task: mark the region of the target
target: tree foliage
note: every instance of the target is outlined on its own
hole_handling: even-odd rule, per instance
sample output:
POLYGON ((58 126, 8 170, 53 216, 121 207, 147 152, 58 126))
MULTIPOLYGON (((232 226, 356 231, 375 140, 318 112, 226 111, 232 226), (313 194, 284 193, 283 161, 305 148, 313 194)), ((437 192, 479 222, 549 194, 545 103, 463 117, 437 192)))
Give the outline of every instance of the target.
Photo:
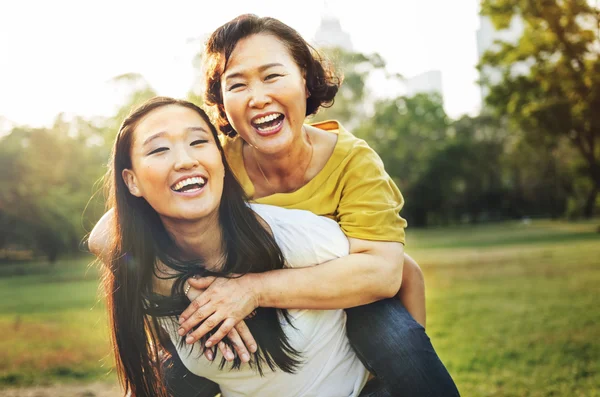
POLYGON ((3 236, 0 240, 0 248, 8 244, 14 244, 45 254, 50 262, 54 262, 60 253, 77 250, 82 237, 85 233, 84 211, 94 191, 94 185, 103 172, 102 164, 106 161, 107 153, 94 144, 101 138, 102 130, 89 122, 78 117, 68 122, 60 114, 51 128, 33 128, 19 127, 3 138, 0 147, 0 157, 3 171, 0 175, 0 223, 2 224, 3 236))
POLYGON ((314 121, 329 119, 342 120, 348 127, 353 128, 370 115, 372 102, 371 94, 368 87, 368 80, 375 73, 379 71, 385 71, 385 62, 379 54, 365 54, 353 52, 349 52, 337 47, 331 47, 322 49, 326 61, 336 70, 342 82, 333 107, 323 110, 315 117, 314 121))
POLYGON ((580 170, 591 182, 584 210, 585 215, 591 216, 600 187, 600 93, 600 10, 594 8, 585 0, 484 0, 481 4, 481 13, 490 17, 497 29, 507 28, 513 18, 520 18, 524 27, 522 35, 516 43, 500 42, 483 56, 479 68, 485 72, 486 68, 492 68, 502 73, 501 81, 484 80, 490 91, 485 103, 500 117, 506 115, 523 131, 523 137, 533 145, 546 146, 558 145, 561 140, 567 140, 579 153, 580 170), (518 72, 516 65, 525 65, 526 72, 518 72))
MULTIPOLYGON (((502 81, 487 81, 489 92, 487 111, 476 117, 465 116, 453 121, 445 114, 442 98, 434 93, 375 100, 368 80, 377 73, 389 76, 384 60, 377 54, 348 53, 340 49, 328 49, 327 54, 343 72, 344 80, 333 107, 319 113, 314 120, 337 118, 356 135, 366 140, 380 155, 388 172, 398 184, 406 200, 403 214, 412 226, 483 221, 530 216, 561 216, 588 213, 598 192, 599 142, 599 84, 598 37, 593 28, 594 11, 583 1, 551 1, 485 0, 481 9, 501 28, 516 16, 525 20, 523 36, 517 43, 502 43, 485 55, 480 66, 502 71, 502 81), (520 62, 527 64, 527 73, 516 73, 514 65, 520 62)), ((142 75, 131 73, 115 77, 113 83, 127 98, 111 118, 88 119, 58 115, 54 124, 47 128, 16 127, 0 140, 0 248, 14 246, 44 254, 52 262, 60 255, 77 250, 83 238, 103 212, 103 199, 97 182, 105 172, 111 146, 120 124, 134 106, 157 94, 142 75)), ((191 87, 188 99, 201 103, 197 90, 191 87)))

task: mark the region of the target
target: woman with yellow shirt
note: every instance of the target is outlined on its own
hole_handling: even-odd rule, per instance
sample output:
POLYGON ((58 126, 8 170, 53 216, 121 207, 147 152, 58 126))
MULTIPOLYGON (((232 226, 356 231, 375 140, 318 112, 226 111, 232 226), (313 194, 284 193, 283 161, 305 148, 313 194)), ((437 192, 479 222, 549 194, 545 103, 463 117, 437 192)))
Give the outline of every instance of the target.
MULTIPOLYGON (((306 125, 305 118, 324 106, 331 105, 339 87, 339 81, 317 54, 295 30, 275 19, 242 15, 220 27, 209 38, 203 57, 206 69, 206 103, 213 109, 215 122, 226 136, 224 144, 227 159, 249 198, 254 202, 307 210, 336 219, 349 239, 351 255, 311 268, 278 270, 231 279, 221 278, 190 279, 192 305, 181 314, 179 334, 187 336, 186 342, 192 344, 214 328, 219 328, 205 343, 209 348, 227 335, 236 336, 235 328, 258 307, 321 309, 346 308, 348 334, 351 344, 365 365, 376 377, 377 384, 372 383, 373 396, 440 396, 459 395, 456 386, 435 352, 423 327, 416 322, 413 316, 424 325, 425 317, 423 284, 411 282, 402 283, 404 276, 420 276, 418 266, 404 254, 404 229, 407 223, 398 215, 404 200, 386 171, 378 155, 363 141, 356 138, 335 121, 306 125)), ((174 359, 172 377, 182 373, 181 364, 174 359)), ((243 339, 252 351, 252 340, 245 334, 243 339)))

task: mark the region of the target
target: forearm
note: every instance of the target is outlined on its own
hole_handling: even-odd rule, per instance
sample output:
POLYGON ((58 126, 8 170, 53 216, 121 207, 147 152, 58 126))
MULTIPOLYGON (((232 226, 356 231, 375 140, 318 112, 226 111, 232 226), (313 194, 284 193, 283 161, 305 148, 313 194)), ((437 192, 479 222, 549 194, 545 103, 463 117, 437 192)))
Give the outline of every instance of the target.
POLYGON ((426 326, 426 312, 425 289, 425 284, 423 274, 418 264, 409 256, 405 254, 403 272, 402 287, 397 295, 406 309, 416 321, 424 327, 426 326))
POLYGON ((285 269, 250 275, 259 289, 259 306, 292 309, 335 309, 352 307, 367 304, 378 300, 395 296, 402 281, 402 267, 398 272, 398 266, 390 264, 387 259, 369 254, 363 253, 357 253, 319 265, 307 268, 285 269))

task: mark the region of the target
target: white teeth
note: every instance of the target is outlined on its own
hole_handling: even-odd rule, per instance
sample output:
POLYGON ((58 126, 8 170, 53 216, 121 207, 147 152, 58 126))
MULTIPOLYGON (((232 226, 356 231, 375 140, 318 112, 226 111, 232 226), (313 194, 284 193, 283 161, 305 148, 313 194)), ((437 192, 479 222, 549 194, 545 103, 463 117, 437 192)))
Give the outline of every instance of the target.
POLYGON ((277 130, 281 124, 282 123, 277 123, 276 125, 268 127, 257 127, 259 126, 255 127, 260 131, 264 133, 266 133, 277 130))
POLYGON ((274 113, 257 119, 255 120, 254 121, 255 124, 260 124, 275 120, 275 119, 279 117, 279 114, 274 113))
POLYGON ((194 184, 198 184, 202 186, 206 183, 205 179, 201 177, 190 177, 179 182, 171 188, 174 190, 179 190, 186 186, 194 184))

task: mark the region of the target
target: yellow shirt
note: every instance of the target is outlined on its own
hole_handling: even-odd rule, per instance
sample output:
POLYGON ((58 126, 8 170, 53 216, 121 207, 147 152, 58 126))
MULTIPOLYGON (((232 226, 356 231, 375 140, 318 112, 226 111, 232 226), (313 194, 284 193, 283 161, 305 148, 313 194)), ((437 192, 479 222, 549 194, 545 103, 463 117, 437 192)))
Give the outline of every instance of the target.
POLYGON ((405 203, 400 191, 385 170, 383 163, 375 151, 363 140, 357 138, 346 130, 336 121, 326 121, 312 125, 338 135, 337 143, 331 156, 322 170, 307 184, 292 193, 279 193, 253 200, 255 189, 245 169, 242 152, 243 142, 241 138, 225 139, 224 145, 225 155, 233 172, 248 196, 253 202, 278 206, 286 208, 302 209, 335 219, 347 236, 363 240, 405 242, 405 233, 406 221, 398 214, 405 203))

